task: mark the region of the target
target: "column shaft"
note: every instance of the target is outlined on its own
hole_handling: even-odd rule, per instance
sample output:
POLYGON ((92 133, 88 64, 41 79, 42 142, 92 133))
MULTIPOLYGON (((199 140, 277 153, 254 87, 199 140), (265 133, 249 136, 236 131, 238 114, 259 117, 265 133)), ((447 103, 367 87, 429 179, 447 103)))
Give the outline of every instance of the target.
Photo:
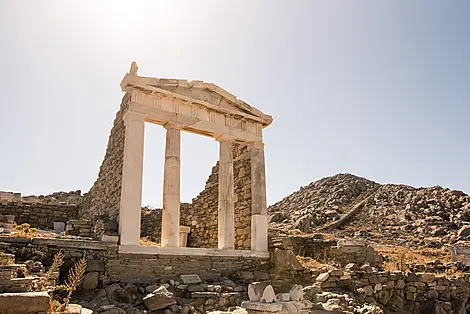
POLYGON ((180 130, 167 125, 165 154, 164 173, 163 199, 162 222, 162 232, 161 239, 162 247, 179 247, 180 213, 180 130))
POLYGON ((252 204, 251 240, 251 249, 255 251, 268 251, 268 230, 267 211, 266 188, 265 163, 264 150, 264 143, 253 143, 251 146, 251 182, 252 204))
POLYGON ((120 245, 140 245, 141 209, 142 187, 143 164, 144 144, 144 116, 129 111, 124 115, 125 129, 125 137, 121 195, 119 219, 119 223, 120 245))
POLYGON ((234 185, 233 162, 233 146, 231 140, 220 140, 219 176, 218 189, 218 249, 234 249, 234 185))

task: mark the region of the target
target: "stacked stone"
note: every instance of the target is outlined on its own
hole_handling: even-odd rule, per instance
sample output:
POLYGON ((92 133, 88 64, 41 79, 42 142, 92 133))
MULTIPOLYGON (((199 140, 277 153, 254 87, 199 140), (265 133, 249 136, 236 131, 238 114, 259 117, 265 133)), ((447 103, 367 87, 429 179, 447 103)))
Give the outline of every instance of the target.
POLYGON ((234 149, 234 185, 235 217, 235 249, 250 249, 251 245, 251 207, 252 203, 251 196, 251 162, 248 150, 246 145, 235 144, 234 149))
POLYGON ((102 237, 102 235, 117 236, 118 234, 118 225, 116 221, 114 220, 119 217, 111 217, 105 216, 98 219, 94 222, 91 236, 96 239, 100 240, 102 237))
MULTIPOLYGON (((114 221, 118 221, 120 203, 122 175, 124 152, 125 127, 123 119, 123 116, 128 107, 128 103, 130 99, 129 93, 124 95, 120 109, 117 113, 109 138, 106 153, 97 178, 93 186, 88 193, 84 195, 84 200, 80 206, 79 215, 80 218, 90 219, 91 221, 95 222, 106 217, 113 217, 114 221)), ((103 230, 97 228, 97 231, 102 232, 103 230)), ((98 238, 102 234, 97 234, 98 238)))
POLYGON ((160 243, 161 239, 162 214, 162 210, 160 209, 142 208, 141 213, 141 237, 147 238, 151 241, 155 242, 160 243))
POLYGON ((188 241, 188 246, 194 247, 211 248, 216 248, 218 245, 217 231, 218 227, 217 213, 218 209, 218 164, 212 168, 212 171, 206 183, 205 188, 197 197, 192 200, 191 206, 180 206, 180 220, 182 225, 190 226, 191 230, 188 241))
POLYGON ((77 205, 44 204, 38 203, 8 202, 3 202, 0 205, 0 215, 13 215, 17 224, 28 223, 31 227, 43 229, 53 229, 53 222, 65 222, 70 219, 76 218, 77 216, 78 209, 77 205))
POLYGON ((67 221, 66 228, 66 235, 71 235, 85 237, 90 237, 91 235, 92 225, 90 220, 82 219, 80 220, 75 219, 67 221))
POLYGON ((336 246, 331 247, 329 253, 333 260, 338 263, 344 266, 350 263, 356 263, 360 265, 367 263, 372 266, 381 266, 383 262, 383 257, 379 254, 375 252, 374 248, 366 245, 364 241, 358 240, 339 240, 336 246))
MULTIPOLYGON (((181 225, 191 226, 191 232, 189 236, 189 246, 195 247, 214 248, 218 247, 218 237, 217 233, 218 225, 217 215, 218 211, 218 163, 212 169, 212 171, 206 183, 205 188, 197 197, 193 199, 191 206, 181 204, 180 214, 181 218, 181 225)), ((234 190, 235 232, 235 249, 249 249, 251 245, 251 165, 250 154, 246 145, 234 144, 233 154, 234 162, 234 190)))
POLYGON ((355 264, 351 264, 346 267, 344 271, 339 269, 331 270, 319 274, 316 279, 315 289, 311 288, 312 291, 329 291, 341 288, 355 291, 357 295, 362 295, 367 298, 372 298, 377 302, 388 308, 397 308, 397 304, 403 306, 405 301, 412 301, 435 300, 439 299, 443 301, 458 297, 460 293, 465 293, 470 288, 470 274, 465 274, 461 276, 448 278, 443 276, 438 277, 434 274, 430 273, 406 273, 399 271, 389 272, 377 271, 368 265, 364 265, 360 268, 355 264))
POLYGON ((132 280, 136 281, 141 280, 154 280, 154 278, 171 279, 181 274, 184 274, 190 271, 198 274, 202 279, 208 279, 217 276, 231 276, 238 271, 254 269, 263 270, 268 270, 270 266, 267 259, 251 259, 240 257, 206 256, 192 256, 148 255, 126 254, 119 254, 119 257, 108 258, 106 266, 109 278, 114 281, 126 282, 132 280))
POLYGON ((13 225, 15 221, 15 216, 13 215, 4 215, 0 214, 0 233, 10 233, 13 227, 13 225))

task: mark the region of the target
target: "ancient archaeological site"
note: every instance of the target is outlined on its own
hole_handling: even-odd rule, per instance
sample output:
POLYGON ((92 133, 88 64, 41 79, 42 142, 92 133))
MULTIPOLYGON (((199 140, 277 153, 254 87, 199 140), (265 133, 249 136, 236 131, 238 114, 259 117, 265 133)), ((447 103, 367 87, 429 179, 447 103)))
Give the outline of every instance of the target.
POLYGON ((55 192, 49 195, 25 196, 15 191, 0 192, 0 313, 72 313, 76 314, 213 313, 259 314, 264 313, 359 313, 364 314, 405 313, 470 314, 470 197, 463 192, 439 186, 420 188, 396 184, 382 184, 351 174, 338 174, 310 183, 268 207, 266 196, 266 174, 263 132, 265 128, 275 128, 278 117, 273 117, 250 105, 215 84, 196 80, 168 79, 139 76, 135 61, 121 82, 122 102, 116 105, 116 115, 98 175, 90 191, 55 192), (208 174, 204 189, 188 203, 180 203, 181 131, 215 139, 219 148, 219 160, 208 174), (162 208, 142 207, 142 188, 145 123, 156 124, 166 130, 162 208))

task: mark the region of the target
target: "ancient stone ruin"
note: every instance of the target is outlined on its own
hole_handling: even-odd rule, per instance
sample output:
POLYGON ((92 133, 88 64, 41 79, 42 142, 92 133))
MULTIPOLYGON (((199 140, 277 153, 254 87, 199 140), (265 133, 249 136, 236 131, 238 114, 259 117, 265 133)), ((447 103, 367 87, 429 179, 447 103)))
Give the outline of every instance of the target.
POLYGON ((321 314, 328 313, 432 313, 470 313, 470 197, 465 193, 440 187, 416 188, 403 185, 381 184, 349 174, 340 174, 313 182, 267 208, 264 148, 262 130, 271 124, 272 118, 215 85, 199 81, 140 77, 134 62, 120 84, 124 95, 110 134, 106 153, 96 181, 88 193, 82 195, 81 191, 58 192, 43 196, 23 196, 19 193, 0 192, 0 313, 51 313, 50 302, 64 302, 61 290, 78 261, 86 261, 80 284, 66 308, 69 313, 81 314, 208 313, 218 314, 303 313, 321 314), (180 203, 180 131, 212 137, 220 144, 220 158, 209 175, 204 189, 189 203, 180 203), (159 124, 166 129, 163 198, 162 210, 141 207, 144 133, 145 123, 159 124), (63 256, 63 264, 57 268, 53 268, 55 256, 63 256))
MULTIPOLYGON (((97 180, 83 202, 79 212, 79 217, 89 219, 100 225, 102 221, 113 221, 118 223, 120 241, 119 252, 124 253, 210 255, 248 256, 253 255, 267 257, 268 242, 267 233, 267 215, 264 146, 262 139, 262 129, 270 125, 272 118, 237 98, 216 85, 199 81, 142 77, 137 75, 137 66, 134 62, 121 83, 121 87, 125 94, 110 135, 107 152, 97 180), (161 235, 161 247, 140 247, 142 178, 143 166, 144 122, 162 125, 166 130, 162 220, 161 235), (180 194, 180 131, 190 132, 214 138, 220 144, 220 157, 218 162, 216 183, 210 187, 211 197, 217 195, 217 199, 203 199, 204 206, 199 208, 197 201, 181 213, 180 194), (198 248, 180 248, 181 221, 192 228, 191 237, 194 243, 203 244, 198 248), (209 236, 217 230, 217 250, 209 250, 215 244, 211 241, 201 241, 197 239, 207 237, 207 229, 202 227, 209 219, 213 221, 212 213, 217 213, 217 226, 211 225, 209 236), (193 210, 193 205, 199 213, 193 210), (248 246, 247 239, 251 239, 248 246), (242 241, 236 242, 241 237, 242 241)), ((95 229, 96 233, 106 234, 106 230, 95 229)))

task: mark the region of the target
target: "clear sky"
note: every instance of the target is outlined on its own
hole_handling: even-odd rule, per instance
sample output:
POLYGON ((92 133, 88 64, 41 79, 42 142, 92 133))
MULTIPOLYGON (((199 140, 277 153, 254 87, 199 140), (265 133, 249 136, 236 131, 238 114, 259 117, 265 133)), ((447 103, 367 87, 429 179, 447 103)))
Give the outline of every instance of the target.
MULTIPOLYGON (((415 186, 439 185, 470 192, 470 1, 415 0, 359 1, 272 1, 9 1, 0 0, 0 144, 0 190, 17 191, 25 194, 44 194, 60 190, 88 190, 95 180, 104 155, 110 130, 122 96, 119 84, 134 59, 138 63, 140 76, 198 79, 215 83, 274 118, 273 124, 264 131, 267 168, 268 203, 273 203, 312 181, 341 172, 348 172, 383 183, 403 183, 415 186)), ((189 201, 201 191, 212 167, 218 158, 218 144, 212 139, 184 133, 182 137, 182 201, 189 201)), ((161 206, 163 171, 164 129, 150 124, 146 129, 143 205, 161 206)))

